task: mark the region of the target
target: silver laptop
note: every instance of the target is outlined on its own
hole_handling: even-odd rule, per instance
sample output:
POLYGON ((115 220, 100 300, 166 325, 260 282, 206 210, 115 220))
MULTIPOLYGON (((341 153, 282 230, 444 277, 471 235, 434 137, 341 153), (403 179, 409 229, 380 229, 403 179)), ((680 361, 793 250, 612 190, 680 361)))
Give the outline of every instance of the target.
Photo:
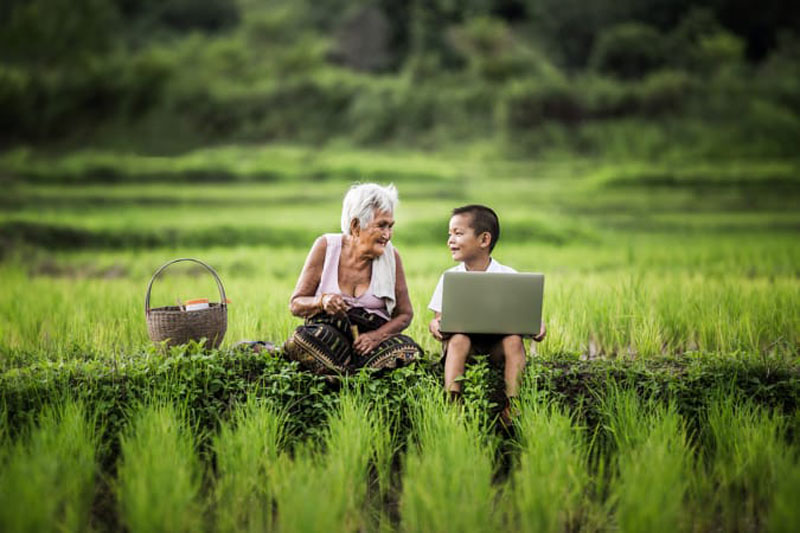
POLYGON ((442 332, 536 335, 540 332, 542 312, 544 275, 539 273, 444 272, 442 314, 440 328, 442 332))

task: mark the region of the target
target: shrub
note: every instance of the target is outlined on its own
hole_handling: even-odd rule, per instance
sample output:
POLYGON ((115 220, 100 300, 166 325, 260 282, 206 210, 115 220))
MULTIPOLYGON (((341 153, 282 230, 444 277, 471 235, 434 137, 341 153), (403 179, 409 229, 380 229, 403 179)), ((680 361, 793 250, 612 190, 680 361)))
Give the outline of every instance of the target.
POLYGON ((590 66, 598 71, 614 75, 626 79, 632 79, 639 78, 660 67, 666 62, 664 36, 656 29, 643 23, 631 22, 613 26, 605 30, 598 36, 594 45, 590 59, 590 66))
POLYGON ((512 136, 515 132, 531 129, 541 125, 545 122, 553 120, 568 123, 575 123, 586 117, 586 111, 578 93, 574 87, 565 82, 539 82, 531 80, 512 82, 501 96, 498 112, 499 120, 502 130, 512 136))
POLYGON ((693 95, 694 88, 691 78, 683 71, 665 70, 649 74, 636 89, 637 108, 642 115, 652 117, 681 112, 686 107, 689 100, 693 95))
POLYGON ((539 79, 559 80, 564 78, 560 72, 540 51, 525 44, 514 34, 509 26, 502 20, 488 17, 478 17, 467 20, 464 24, 451 28, 448 34, 448 40, 455 50, 459 52, 476 78, 491 81, 503 81, 513 77, 527 76, 539 79))

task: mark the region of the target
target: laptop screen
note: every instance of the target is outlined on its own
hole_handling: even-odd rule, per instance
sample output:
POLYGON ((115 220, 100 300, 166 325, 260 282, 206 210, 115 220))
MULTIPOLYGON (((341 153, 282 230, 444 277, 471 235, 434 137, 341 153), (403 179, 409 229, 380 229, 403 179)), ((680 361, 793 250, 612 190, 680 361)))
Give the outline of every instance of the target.
POLYGON ((544 275, 538 273, 448 272, 444 273, 441 330, 448 333, 485 333, 535 335, 539 333, 541 325, 544 279, 544 275))

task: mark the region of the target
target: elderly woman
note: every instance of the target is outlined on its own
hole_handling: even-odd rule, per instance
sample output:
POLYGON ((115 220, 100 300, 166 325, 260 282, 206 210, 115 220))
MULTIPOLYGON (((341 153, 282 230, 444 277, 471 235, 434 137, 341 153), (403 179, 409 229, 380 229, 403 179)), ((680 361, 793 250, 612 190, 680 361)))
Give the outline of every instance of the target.
POLYGON ((336 373, 364 367, 380 369, 401 366, 419 357, 423 351, 411 338, 400 333, 411 323, 413 313, 400 256, 391 244, 394 222, 393 213, 398 200, 396 188, 392 185, 385 187, 374 184, 353 185, 344 198, 341 222, 342 234, 326 234, 316 240, 308 256, 290 300, 290 309, 293 315, 305 318, 305 324, 297 328, 285 345, 287 355, 315 373, 336 373))

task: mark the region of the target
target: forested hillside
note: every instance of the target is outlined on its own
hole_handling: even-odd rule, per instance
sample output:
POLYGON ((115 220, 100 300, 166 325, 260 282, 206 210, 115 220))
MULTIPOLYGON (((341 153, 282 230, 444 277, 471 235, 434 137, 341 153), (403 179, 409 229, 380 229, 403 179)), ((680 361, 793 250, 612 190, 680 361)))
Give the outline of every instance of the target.
POLYGON ((508 151, 529 154, 551 151, 615 157, 783 157, 795 155, 800 131, 800 9, 796 3, 769 0, 756 3, 739 0, 672 1, 484 0, 266 1, 244 0, 8 0, 0 6, 0 141, 6 147, 31 144, 68 148, 87 145, 132 146, 147 152, 170 152, 208 143, 281 141, 311 143, 338 141, 360 145, 393 144, 428 149, 461 142, 487 141, 508 151))

